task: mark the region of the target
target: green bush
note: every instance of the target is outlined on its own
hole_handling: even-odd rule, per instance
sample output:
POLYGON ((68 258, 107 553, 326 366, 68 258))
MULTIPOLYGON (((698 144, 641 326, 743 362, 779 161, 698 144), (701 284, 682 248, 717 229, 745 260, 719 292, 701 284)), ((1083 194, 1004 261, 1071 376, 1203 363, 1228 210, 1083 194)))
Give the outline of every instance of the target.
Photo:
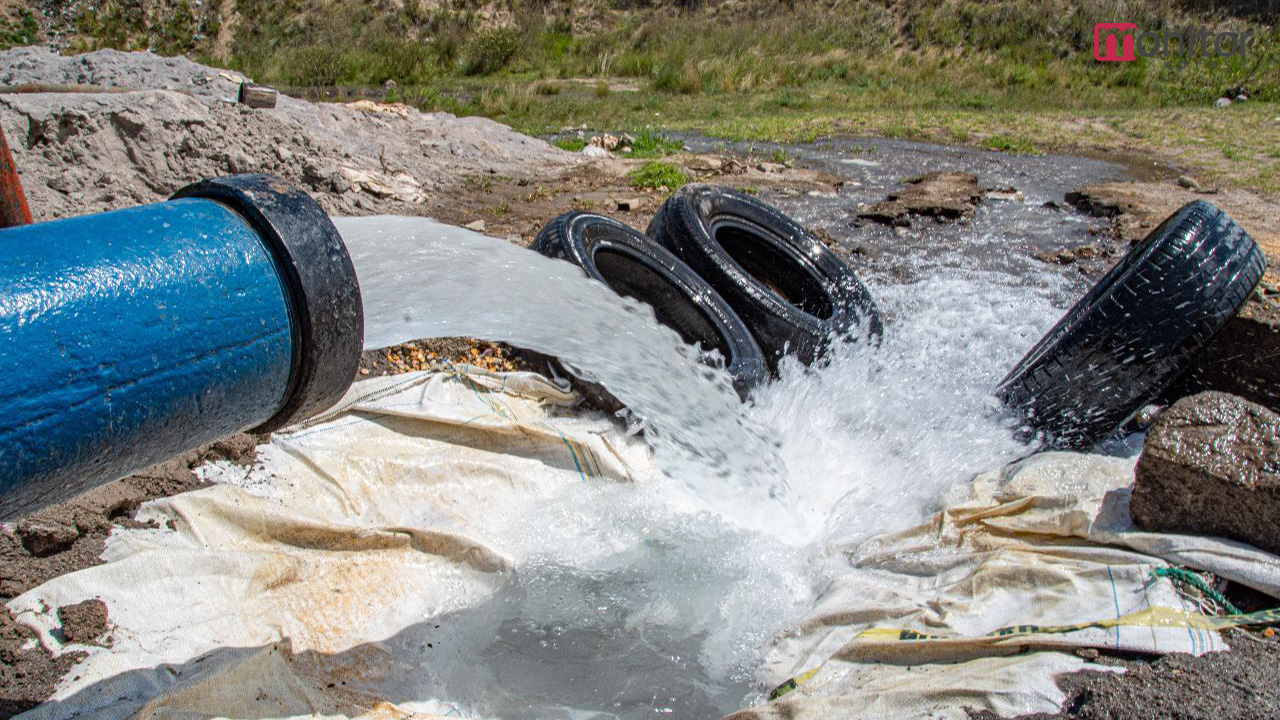
POLYGON ((351 74, 352 67, 345 49, 329 44, 315 44, 294 49, 286 54, 281 60, 280 77, 286 84, 298 86, 330 86, 339 84, 351 74))
POLYGON ((520 34, 516 28, 508 27, 500 27, 484 31, 474 36, 466 45, 462 54, 462 73, 468 76, 489 75, 507 66, 515 55, 519 48, 520 34))
POLYGON ((0 19, 0 49, 7 49, 11 47, 37 44, 40 38, 39 28, 32 10, 23 10, 17 18, 9 19, 0 19))

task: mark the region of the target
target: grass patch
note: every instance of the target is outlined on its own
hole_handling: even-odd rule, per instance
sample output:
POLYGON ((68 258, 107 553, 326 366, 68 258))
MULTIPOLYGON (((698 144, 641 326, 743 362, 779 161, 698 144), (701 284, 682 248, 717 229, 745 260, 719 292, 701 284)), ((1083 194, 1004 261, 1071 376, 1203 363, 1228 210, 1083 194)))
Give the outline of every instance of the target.
POLYGON ((674 164, 658 161, 650 161, 628 174, 631 187, 675 190, 688 182, 687 176, 674 164))
POLYGON ((551 140, 551 144, 561 149, 572 152, 580 152, 586 147, 587 142, 584 138, 578 137, 567 137, 565 138, 559 138, 551 140))
POLYGON ((633 141, 629 150, 625 153, 627 157, 636 158, 655 158, 662 157, 682 151, 684 146, 683 142, 667 138, 655 132, 651 128, 646 128, 633 135, 633 141))
POLYGON ((1003 135, 993 135, 982 140, 981 146, 989 150, 1018 154, 1037 154, 1037 150, 1033 144, 1025 139, 1003 135))

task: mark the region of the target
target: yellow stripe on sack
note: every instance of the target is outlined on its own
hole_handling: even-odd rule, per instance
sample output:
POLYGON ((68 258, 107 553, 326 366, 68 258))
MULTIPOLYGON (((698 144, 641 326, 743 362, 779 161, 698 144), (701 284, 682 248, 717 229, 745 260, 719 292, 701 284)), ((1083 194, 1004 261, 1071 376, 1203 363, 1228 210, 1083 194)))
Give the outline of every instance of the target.
MULTIPOLYGON (((1249 613, 1224 616, 1211 616, 1165 607, 1150 607, 1143 610, 1126 614, 1116 618, 1069 625, 1038 625, 1028 624, 1005 627, 978 637, 931 635, 912 630, 880 627, 867 629, 857 635, 855 639, 887 642, 896 641, 918 642, 923 641, 964 641, 971 642, 983 640, 997 642, 1009 637, 1022 637, 1039 634, 1063 634, 1090 629, 1107 629, 1123 626, 1162 627, 1183 627, 1202 630, 1221 630, 1252 625, 1280 624, 1280 608, 1249 613)), ((796 690, 820 671, 820 666, 798 675, 774 688, 768 695, 768 701, 774 701, 796 690)))
POLYGON ((814 676, 821 668, 821 666, 809 670, 788 680, 772 690, 768 697, 768 701, 773 701, 797 689, 802 684, 806 682, 814 676))
POLYGON ((1280 608, 1244 614, 1224 616, 1210 616, 1167 607, 1151 607, 1115 618, 1068 625, 1038 625, 1028 624, 1005 627, 975 638, 966 638, 959 636, 932 635, 908 629, 882 628, 870 628, 857 635, 856 639, 889 641, 893 640, 908 641, 973 640, 984 639, 997 640, 1010 637, 1044 634, 1063 634, 1090 629, 1107 629, 1124 626, 1161 627, 1181 627, 1205 630, 1222 630, 1241 626, 1280 623, 1280 608))

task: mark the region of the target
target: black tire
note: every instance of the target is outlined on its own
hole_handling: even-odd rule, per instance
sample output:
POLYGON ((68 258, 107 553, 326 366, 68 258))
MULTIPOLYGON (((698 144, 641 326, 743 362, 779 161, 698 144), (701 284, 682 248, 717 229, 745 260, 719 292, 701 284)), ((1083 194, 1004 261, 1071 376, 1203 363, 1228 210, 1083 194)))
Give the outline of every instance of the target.
POLYGON ((703 351, 718 351, 739 394, 744 397, 754 387, 768 379, 768 373, 762 353, 746 326, 725 300, 683 262, 634 228, 606 217, 584 212, 569 212, 550 221, 533 241, 532 249, 546 256, 566 260, 582 268, 590 278, 597 280, 621 295, 633 298, 651 306, 658 321, 676 331, 687 344, 701 346, 703 351))
POLYGON ((1187 367, 1194 352, 1207 343, 1239 310, 1264 274, 1266 258, 1251 238, 1221 210, 1203 201, 1195 201, 1178 210, 1140 242, 1085 295, 1001 382, 995 393, 1011 408, 1025 414, 1032 428, 1042 434, 1048 447, 1085 450, 1108 436, 1154 398, 1187 367))
POLYGON ((680 189, 665 202, 649 225, 648 234, 705 278, 746 322, 773 370, 787 352, 809 365, 822 356, 831 338, 849 335, 860 327, 869 339, 879 340, 883 328, 871 294, 853 271, 809 231, 777 209, 749 195, 718 186, 691 184, 680 189))

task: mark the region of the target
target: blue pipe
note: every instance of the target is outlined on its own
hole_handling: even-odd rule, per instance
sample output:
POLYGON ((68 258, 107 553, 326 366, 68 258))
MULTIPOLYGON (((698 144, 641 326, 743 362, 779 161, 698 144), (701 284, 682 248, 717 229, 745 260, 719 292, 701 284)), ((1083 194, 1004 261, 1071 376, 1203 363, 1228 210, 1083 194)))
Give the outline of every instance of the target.
POLYGON ((238 176, 190 185, 169 202, 0 230, 0 327, 7 347, 0 355, 0 518, 13 518, 242 430, 269 431, 323 410, 342 396, 356 373, 363 333, 358 286, 342 240, 322 210, 303 192, 266 176, 238 176))

